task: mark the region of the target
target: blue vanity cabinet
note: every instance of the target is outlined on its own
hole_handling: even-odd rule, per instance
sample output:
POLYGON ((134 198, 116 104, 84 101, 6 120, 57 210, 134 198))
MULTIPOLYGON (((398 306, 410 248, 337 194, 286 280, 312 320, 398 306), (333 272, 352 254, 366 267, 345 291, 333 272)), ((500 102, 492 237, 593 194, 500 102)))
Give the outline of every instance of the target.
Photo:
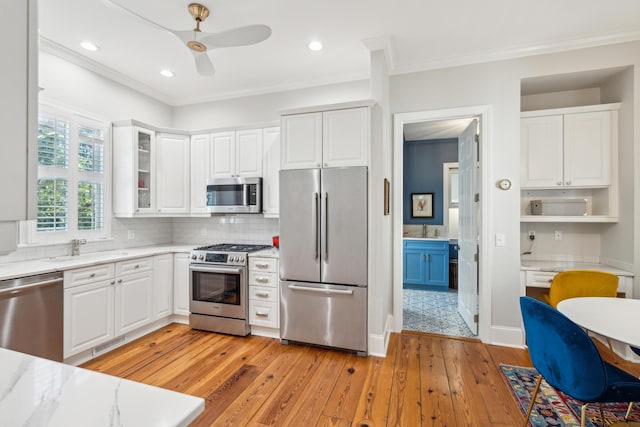
POLYGON ((403 245, 403 283, 417 285, 424 285, 448 287, 449 273, 449 248, 448 241, 442 240, 404 240, 403 245))

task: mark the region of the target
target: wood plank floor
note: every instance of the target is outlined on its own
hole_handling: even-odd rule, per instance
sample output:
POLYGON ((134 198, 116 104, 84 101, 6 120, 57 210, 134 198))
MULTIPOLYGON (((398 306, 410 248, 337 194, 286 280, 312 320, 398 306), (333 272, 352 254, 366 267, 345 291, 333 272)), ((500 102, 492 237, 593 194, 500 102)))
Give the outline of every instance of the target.
MULTIPOLYGON (((531 366, 526 350, 487 345, 477 342, 416 333, 391 334, 387 358, 369 357, 363 358, 349 353, 300 345, 282 345, 278 340, 253 336, 241 338, 193 330, 186 325, 172 324, 87 363, 82 367, 89 369, 205 398, 205 410, 192 426, 337 426, 369 427, 392 426, 515 426, 521 424, 522 418, 497 367, 499 363, 531 366)), ((623 365, 640 375, 640 367, 623 365)))

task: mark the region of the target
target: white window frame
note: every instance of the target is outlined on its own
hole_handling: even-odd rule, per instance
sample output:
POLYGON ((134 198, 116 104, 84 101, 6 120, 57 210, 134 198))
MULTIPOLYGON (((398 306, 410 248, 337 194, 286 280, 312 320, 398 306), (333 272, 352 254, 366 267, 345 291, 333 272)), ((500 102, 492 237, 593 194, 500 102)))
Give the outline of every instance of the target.
MULTIPOLYGON (((20 240, 21 246, 34 245, 42 245, 66 243, 73 239, 85 239, 89 241, 103 240, 111 238, 111 222, 112 218, 111 201, 111 128, 108 121, 95 118, 90 115, 49 104, 40 103, 38 112, 68 121, 70 125, 69 144, 69 168, 63 169, 38 165, 37 179, 50 177, 55 178, 66 178, 69 182, 67 198, 68 202, 67 231, 37 231, 37 220, 23 221, 20 228, 20 240), (99 230, 78 230, 78 182, 83 181, 94 181, 90 173, 78 171, 78 151, 79 143, 78 130, 81 125, 92 128, 102 128, 104 132, 104 151, 103 178, 102 182, 104 199, 103 211, 103 228, 99 230)), ((35 156, 38 155, 36 142, 35 156)))

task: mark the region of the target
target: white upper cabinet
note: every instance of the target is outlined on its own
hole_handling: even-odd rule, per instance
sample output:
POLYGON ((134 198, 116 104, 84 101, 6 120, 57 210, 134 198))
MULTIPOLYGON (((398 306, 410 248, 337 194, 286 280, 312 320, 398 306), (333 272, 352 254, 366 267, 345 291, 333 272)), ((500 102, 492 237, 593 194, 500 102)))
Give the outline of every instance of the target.
POLYGON ((366 166, 369 140, 369 132, 368 107, 357 108, 323 112, 322 154, 323 160, 323 167, 366 166))
POLYGON ((263 161, 263 212, 266 217, 279 217, 279 181, 280 159, 280 127, 263 128, 263 153, 262 157, 263 161))
POLYGON ((245 130, 211 133, 212 155, 212 177, 216 178, 239 177, 262 177, 262 129, 245 130))
POLYGON ((156 140, 157 150, 156 180, 158 189, 157 198, 157 212, 163 214, 188 214, 190 207, 189 201, 190 189, 190 161, 189 148, 190 138, 185 135, 179 135, 159 133, 156 140))
POLYGON ((191 186, 190 209, 191 213, 207 213, 206 198, 206 184, 211 175, 210 171, 211 167, 210 156, 211 158, 211 141, 210 134, 191 135, 191 147, 190 151, 191 157, 191 186))
POLYGON ((283 116, 281 123, 281 169, 298 169, 317 168, 322 166, 322 113, 318 112, 316 113, 311 113, 283 116))
POLYGON ((226 132, 211 133, 211 166, 211 178, 233 177, 235 174, 235 131, 230 131, 226 132))
POLYGON ((262 177, 263 172, 262 167, 262 146, 263 140, 262 129, 252 129, 236 131, 236 140, 235 161, 236 167, 235 172, 235 176, 250 177, 262 177))
POLYGON ((581 111, 588 107, 580 107, 580 109, 553 110, 556 114, 535 116, 544 112, 524 112, 521 121, 521 187, 530 189, 541 188, 576 187, 580 188, 593 187, 603 187, 611 185, 612 157, 612 147, 618 131, 612 124, 615 120, 616 110, 592 111, 581 111))
POLYGON ((325 167, 367 166, 370 135, 369 107, 358 107, 308 113, 286 115, 282 116, 281 169, 299 169, 325 167))
POLYGON ((113 208, 116 216, 129 217, 139 215, 147 215, 156 213, 155 174, 155 157, 156 153, 155 132, 140 126, 128 125, 115 125, 113 129, 113 208))

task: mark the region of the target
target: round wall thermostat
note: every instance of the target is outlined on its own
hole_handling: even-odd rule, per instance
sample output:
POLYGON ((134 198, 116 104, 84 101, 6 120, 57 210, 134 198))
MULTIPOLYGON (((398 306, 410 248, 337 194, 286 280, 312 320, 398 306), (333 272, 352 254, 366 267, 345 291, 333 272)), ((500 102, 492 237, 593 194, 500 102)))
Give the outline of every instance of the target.
POLYGON ((511 181, 508 179, 502 179, 498 181, 498 187, 503 190, 507 190, 511 188, 511 181))

